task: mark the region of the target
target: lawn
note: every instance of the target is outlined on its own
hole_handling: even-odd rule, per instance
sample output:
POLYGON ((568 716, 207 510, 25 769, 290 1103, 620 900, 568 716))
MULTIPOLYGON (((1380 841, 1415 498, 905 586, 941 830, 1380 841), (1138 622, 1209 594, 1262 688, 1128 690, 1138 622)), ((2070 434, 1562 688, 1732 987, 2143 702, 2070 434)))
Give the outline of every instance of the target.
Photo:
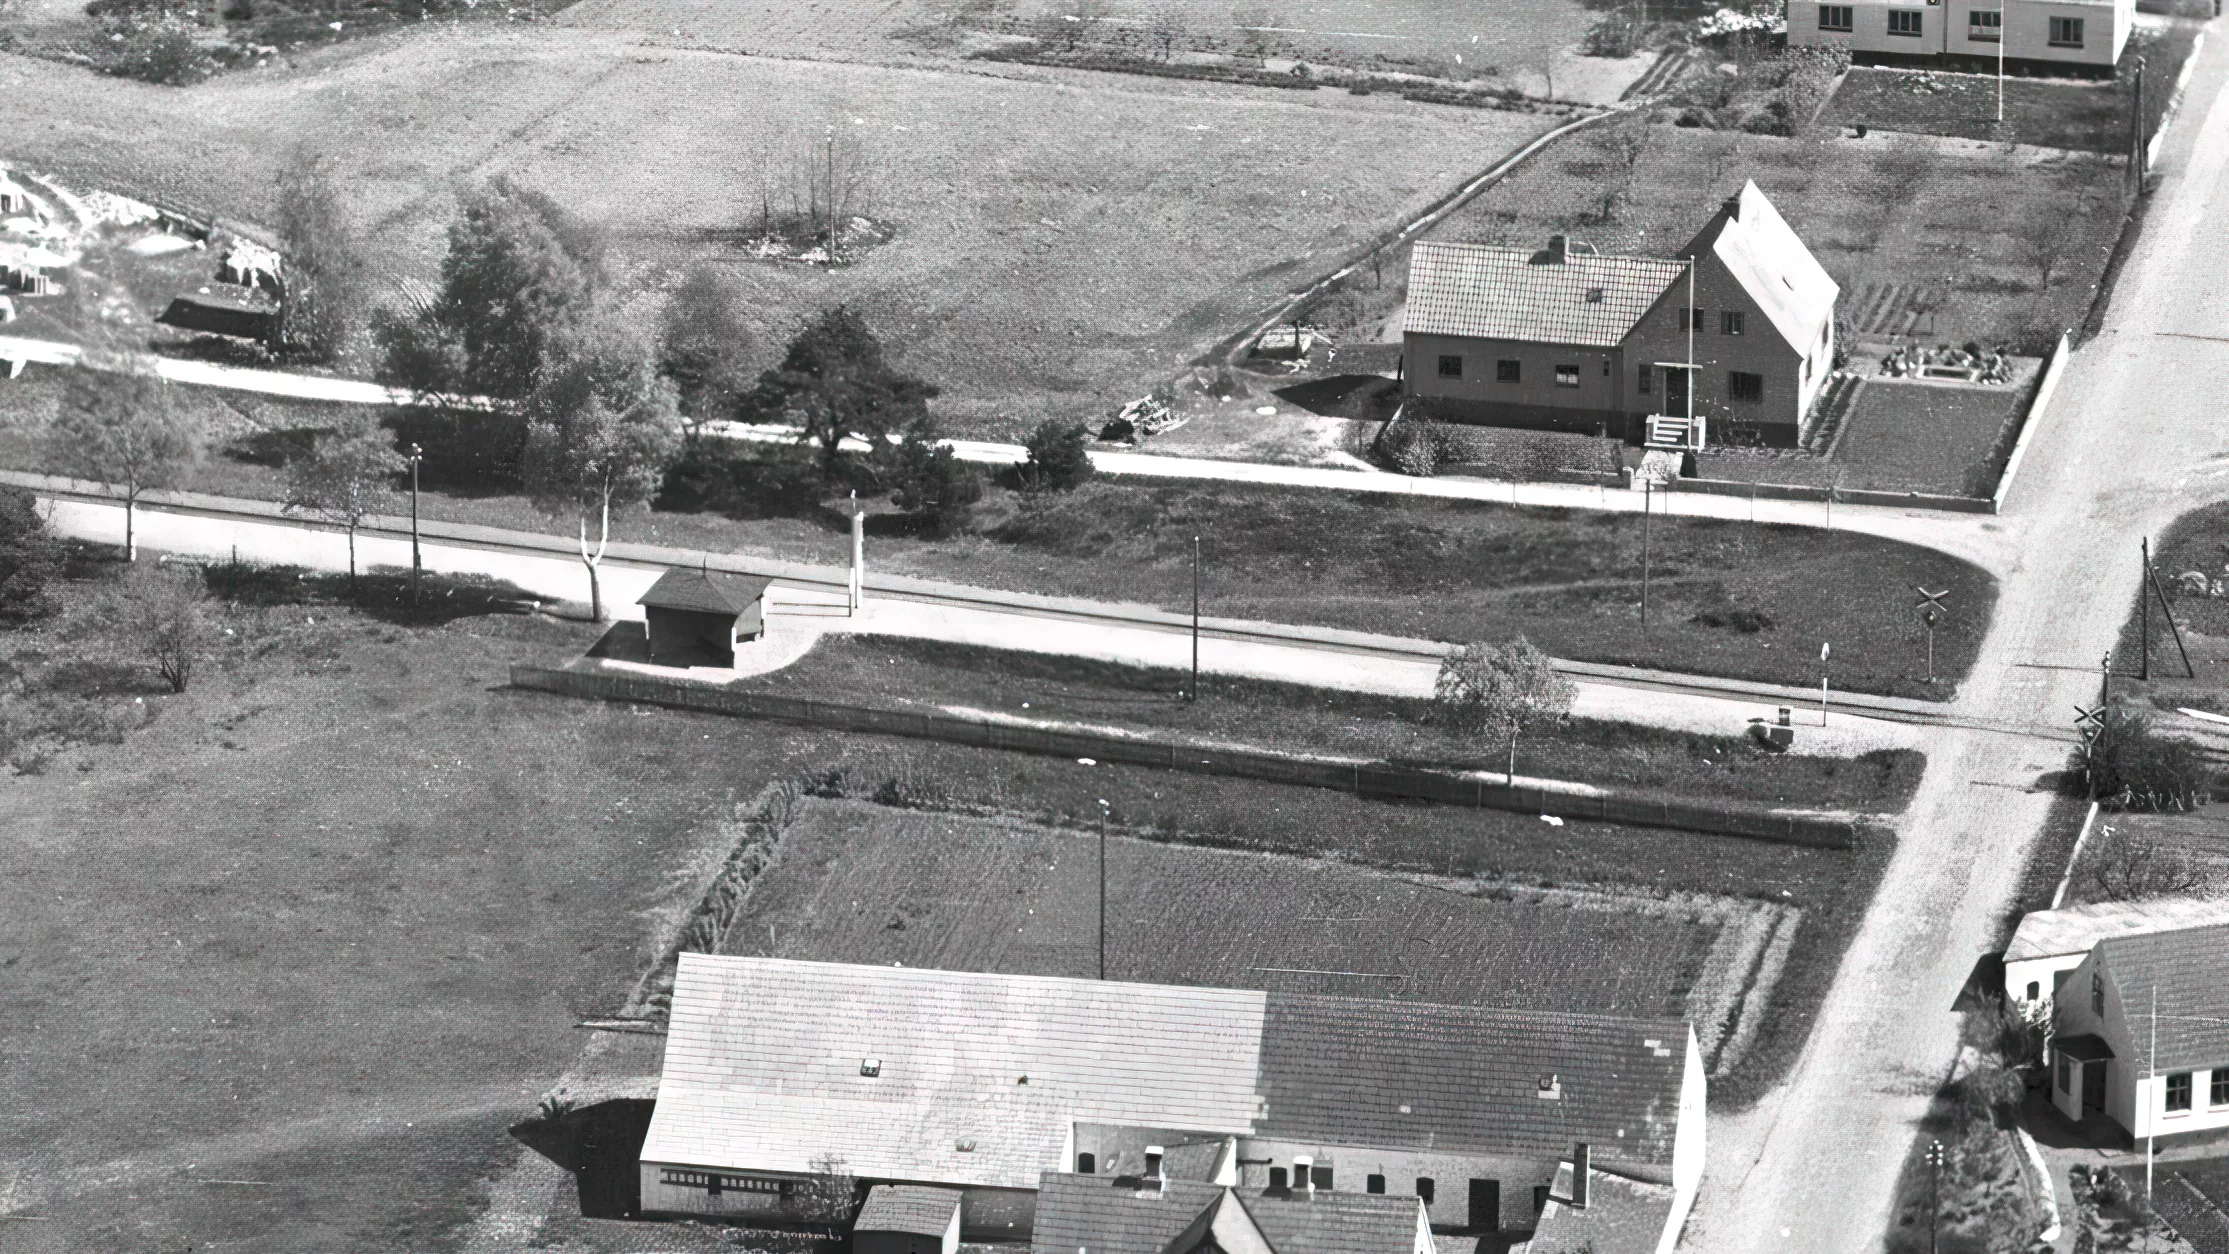
MULTIPOLYGON (((1502 748, 1434 723, 1431 701, 1223 676, 1204 676, 1202 699, 1189 703, 1180 694, 1190 681, 1188 672, 902 637, 829 635, 797 663, 736 685, 822 700, 895 706, 961 707, 1009 715, 1263 746, 1280 750, 1351 755, 1459 769, 1503 770, 1502 748)), ((1912 750, 1883 750, 1852 760, 1769 753, 1741 738, 1692 735, 1626 724, 1576 720, 1531 731, 1520 744, 1521 773, 1670 796, 1888 813, 1901 810, 1917 781, 1925 758, 1912 750)))
POLYGON ((1877 378, 1867 380, 1847 416, 1832 457, 1814 457, 1770 452, 1726 451, 1701 457, 1701 470, 1709 478, 1894 492, 1918 492, 1979 498, 1992 496, 2033 390, 2031 386, 1969 387, 1916 383, 1877 378))
POLYGON ((391 283, 433 278, 462 183, 499 174, 548 192, 609 236, 627 307, 645 314, 697 262, 731 272, 758 313, 759 357, 769 365, 800 318, 842 301, 860 308, 900 362, 943 388, 942 413, 973 433, 1011 435, 1048 414, 1094 414, 1141 394, 1381 228, 1409 217, 1545 127, 1535 115, 1415 104, 1382 95, 1280 91, 1127 77, 911 64, 893 67, 626 45, 603 27, 429 25, 303 54, 297 66, 238 72, 186 90, 144 86, 41 60, 7 58, 11 161, 88 186, 151 190, 251 222, 269 218, 276 170, 297 142, 330 154, 391 283), (737 237, 755 218, 763 183, 776 182, 832 124, 856 137, 873 164, 867 210, 897 236, 837 271, 745 259, 737 237))
MULTIPOLYGON (((1709 1048, 1750 985, 1778 913, 1762 903, 1687 895, 1671 899, 1619 893, 1529 890, 1470 880, 1419 879, 1331 861, 1188 846, 1119 835, 1106 845, 1106 978, 1694 1021, 1709 1048)), ((1099 972, 1097 839, 1090 833, 1017 821, 890 808, 857 801, 815 801, 784 835, 777 862, 759 878, 721 949, 745 955, 1091 978, 1099 972)))
MULTIPOLYGON (((39 775, 0 775, 0 834, 10 873, 0 884, 0 1057, 0 1202, 13 1218, 0 1242, 8 1251, 427 1251, 447 1249, 519 1149, 504 1131, 578 1055, 577 1018, 617 1007, 648 962, 653 934, 685 900, 731 806, 833 742, 769 725, 514 694, 501 687, 505 664, 524 653, 582 648, 584 628, 516 617, 468 617, 413 629, 320 601, 227 611, 228 636, 185 695, 169 696, 133 658, 111 654, 78 618, 0 634, 0 669, 153 718, 116 745, 81 745, 52 756, 39 775)), ((73 605, 98 590, 73 584, 73 605)))

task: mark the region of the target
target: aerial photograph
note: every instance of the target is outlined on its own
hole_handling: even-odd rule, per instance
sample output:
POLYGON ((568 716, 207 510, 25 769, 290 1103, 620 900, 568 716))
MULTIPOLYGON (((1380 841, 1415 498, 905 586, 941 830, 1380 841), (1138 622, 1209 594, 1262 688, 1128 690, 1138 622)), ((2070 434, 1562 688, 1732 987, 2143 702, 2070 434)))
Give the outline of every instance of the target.
POLYGON ((0 0, 0 1254, 2229 1254, 2229 22, 2202 0, 0 0))

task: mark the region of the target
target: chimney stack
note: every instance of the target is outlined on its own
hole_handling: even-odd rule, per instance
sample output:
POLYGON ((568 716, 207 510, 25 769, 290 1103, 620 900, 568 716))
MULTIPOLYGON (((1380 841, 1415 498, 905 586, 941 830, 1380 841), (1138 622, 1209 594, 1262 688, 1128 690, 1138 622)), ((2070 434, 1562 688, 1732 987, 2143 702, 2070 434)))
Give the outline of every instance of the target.
POLYGON ((1571 1204, 1574 1210, 1586 1210, 1589 1201, 1590 1149, 1586 1142, 1575 1143, 1573 1154, 1573 1180, 1571 1192, 1571 1204))
POLYGON ((1738 193, 1727 198, 1723 203, 1724 210, 1731 219, 1738 221, 1740 216, 1741 198, 1738 193))
POLYGON ((1293 1159, 1294 1188, 1305 1196, 1312 1197, 1314 1192, 1312 1173, 1313 1160, 1311 1156, 1299 1155, 1293 1159))
POLYGON ((1551 235, 1547 248, 1547 258, 1548 264, 1560 265, 1565 263, 1568 252, 1568 241, 1566 236, 1562 234, 1551 235))
POLYGON ((1145 1160, 1144 1174, 1146 1179, 1154 1184, 1159 1192, 1165 1193, 1167 1181, 1163 1169, 1164 1147, 1157 1145, 1147 1145, 1144 1152, 1145 1160))

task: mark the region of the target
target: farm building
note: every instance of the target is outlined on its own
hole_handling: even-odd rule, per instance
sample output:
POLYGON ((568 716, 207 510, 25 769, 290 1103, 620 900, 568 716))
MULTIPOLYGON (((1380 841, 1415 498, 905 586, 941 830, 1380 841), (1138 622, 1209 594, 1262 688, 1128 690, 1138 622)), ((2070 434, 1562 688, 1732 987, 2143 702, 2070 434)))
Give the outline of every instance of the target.
POLYGON ((1994 70, 2000 56, 2015 71, 2089 71, 2099 76, 2111 76, 2135 24, 2135 0, 1983 0, 1927 0, 1925 4, 1900 0, 1845 0, 1844 4, 1796 0, 1787 6, 1787 42, 1792 46, 1845 46, 1857 64, 1932 66, 1994 70))
POLYGON ((1832 369, 1835 284, 1752 181, 1728 201, 1674 258, 1606 256, 1559 234, 1539 251, 1424 240, 1413 249, 1403 329, 1404 400, 1414 415, 1492 425, 1607 434, 1635 441, 1652 432, 1697 448, 1709 439, 1793 446, 1832 369))
POLYGON ((2229 924, 2101 938, 2063 983, 2053 1003, 2054 1035, 2050 1045, 2053 1101, 2059 1112, 2076 1121, 2103 1116, 2132 1137, 2165 1136, 2229 1128, 2229 983, 2221 977, 2223 955, 2229 954, 2229 924))
POLYGON ((226 296, 188 294, 175 297, 157 321, 186 330, 257 340, 268 339, 277 312, 271 306, 253 299, 239 299, 226 296))
POLYGON ((1703 1170, 1705 1082, 1699 1050, 1686 1023, 1224 989, 686 954, 679 959, 661 1088, 641 1157, 642 1211, 670 1215, 734 1215, 773 1210, 828 1155, 842 1156, 859 1180, 960 1189, 963 1240, 1030 1237, 1044 1171, 1227 1184, 1246 1197, 1296 1188, 1413 1199, 1434 1227, 1489 1233, 1523 1233, 1546 1204, 1559 1161, 1586 1142, 1604 1171, 1666 1187, 1676 1201, 1665 1223, 1678 1230, 1703 1170))
POLYGON ((956 1190, 902 1185, 874 1185, 852 1226, 853 1254, 956 1254, 959 1245, 961 1196, 956 1190))
POLYGON ((1154 1171, 1142 1176, 1045 1172, 1040 1178, 1031 1254, 1067 1254, 1078 1249, 1097 1254, 1207 1254, 1212 1251, 1263 1254, 1436 1254, 1433 1233, 1422 1203, 1414 1197, 1316 1189, 1304 1183, 1275 1189, 1179 1179, 1154 1171))
POLYGON ((657 665, 733 667, 736 644, 764 634, 764 596, 771 580, 701 569, 673 568, 666 571, 638 601, 645 611, 651 661, 657 665))
POLYGON ((2016 1002, 2048 1001, 2103 938, 2229 923, 2229 900, 2185 897, 2129 902, 2098 902, 2024 915, 2004 956, 2006 998, 2016 1002))

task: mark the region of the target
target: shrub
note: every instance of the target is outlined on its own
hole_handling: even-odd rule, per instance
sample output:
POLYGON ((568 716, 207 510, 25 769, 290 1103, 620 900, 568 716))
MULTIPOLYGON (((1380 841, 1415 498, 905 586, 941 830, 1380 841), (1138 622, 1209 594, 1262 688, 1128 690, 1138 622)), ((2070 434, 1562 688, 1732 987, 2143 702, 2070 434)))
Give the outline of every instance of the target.
POLYGON ((2104 900, 2136 901, 2168 896, 2207 895, 2221 887, 2221 873, 2184 850, 2147 842, 2134 841, 2107 825, 2090 849, 2085 877, 2096 894, 2104 900))
POLYGON ((2210 799, 2209 773, 2197 751, 2185 742, 2156 734, 2143 716, 2120 708, 2108 711, 2085 760, 2086 781, 2098 799, 2127 809, 2155 811, 2195 809, 2210 799))
POLYGON ((173 571, 157 566, 134 566, 100 610, 101 616, 126 639, 130 646, 150 658, 173 694, 185 692, 210 631, 206 611, 208 594, 198 573, 173 571))
POLYGON ((1377 451, 1381 459, 1401 473, 1419 477, 1429 477, 1436 473, 1439 463, 1439 443, 1429 423, 1413 419, 1390 423, 1380 434, 1377 444, 1377 451))
POLYGON ((909 430, 896 452, 892 473, 894 503, 923 522, 925 530, 934 535, 947 536, 965 530, 972 506, 982 498, 983 476, 975 466, 959 460, 950 446, 939 442, 931 425, 922 422, 909 430))
POLYGON ((124 18, 107 22, 94 38, 89 55, 96 68, 105 73, 163 85, 186 86, 206 80, 220 68, 216 58, 199 40, 196 26, 179 17, 161 16, 153 18, 124 18))
POLYGON ((1082 424, 1049 419, 1038 426, 1024 442, 1029 453, 1020 473, 1024 487, 1031 489, 1071 490, 1087 480, 1096 472, 1088 451, 1089 430, 1082 424))
POLYGON ((681 457, 668 471, 652 508, 667 512, 717 512, 740 521, 806 515, 819 508, 826 488, 819 467, 804 449, 794 446, 746 446, 730 440, 700 438, 687 444, 681 457))
POLYGON ((61 555, 59 546, 48 532, 30 491, 0 486, 0 625, 14 625, 45 615, 54 607, 47 587, 60 571, 61 555))

